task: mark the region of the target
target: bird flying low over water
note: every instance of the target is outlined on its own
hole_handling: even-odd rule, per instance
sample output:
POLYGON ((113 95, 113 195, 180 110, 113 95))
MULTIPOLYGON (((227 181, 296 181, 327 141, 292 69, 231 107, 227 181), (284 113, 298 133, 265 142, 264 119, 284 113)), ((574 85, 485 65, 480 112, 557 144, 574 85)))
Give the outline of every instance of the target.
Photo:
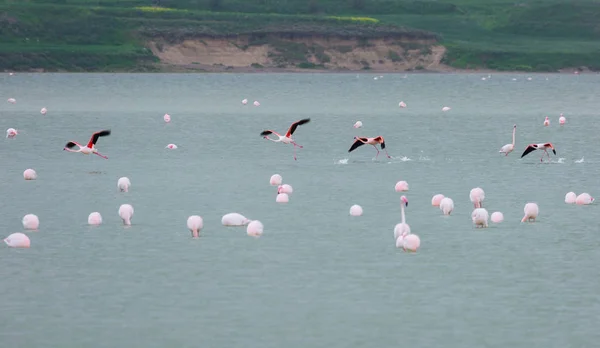
POLYGON ((296 147, 303 148, 303 146, 297 144, 292 137, 293 133, 294 133, 298 126, 303 125, 310 122, 310 118, 306 118, 295 122, 291 125, 286 134, 283 136, 276 132, 272 130, 265 130, 259 134, 263 137, 263 138, 274 142, 280 142, 286 144, 293 144, 294 148, 294 158, 296 161, 296 147), (268 136, 272 134, 277 135, 278 139, 273 139, 268 136))
POLYGON ((83 146, 75 141, 69 141, 65 146, 63 150, 71 152, 78 152, 87 155, 91 154, 95 154, 103 158, 107 159, 108 157, 101 154, 96 149, 95 145, 100 137, 108 136, 111 134, 111 130, 103 130, 98 132, 93 133, 87 145, 83 146), (77 146, 78 147, 77 151, 72 149, 77 146))
POLYGON ((348 151, 349 152, 351 152, 357 148, 365 144, 373 145, 377 152, 376 158, 377 158, 380 152, 375 145, 380 144, 381 149, 384 150, 388 158, 392 158, 391 157, 387 152, 385 142, 383 137, 382 136, 378 136, 374 138, 360 137, 354 137, 355 141, 354 142, 348 151))
MULTIPOLYGON (((521 157, 522 158, 528 154, 536 150, 543 150, 548 157, 548 160, 550 160, 550 157, 547 150, 551 149, 555 156, 556 152, 554 147, 553 144, 548 142, 548 143, 529 144, 526 148, 521 157)), ((544 154, 539 161, 543 162, 544 154)))

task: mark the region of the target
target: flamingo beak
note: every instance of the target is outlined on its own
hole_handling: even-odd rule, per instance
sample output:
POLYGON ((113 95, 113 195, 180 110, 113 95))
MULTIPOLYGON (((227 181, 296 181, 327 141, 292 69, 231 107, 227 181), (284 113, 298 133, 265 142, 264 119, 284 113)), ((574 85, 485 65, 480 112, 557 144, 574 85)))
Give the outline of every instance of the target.
POLYGON ((553 151, 554 155, 556 155, 556 153, 555 149, 551 150, 553 151))
POLYGON ((408 204, 408 201, 405 201, 405 205, 407 208, 408 204))

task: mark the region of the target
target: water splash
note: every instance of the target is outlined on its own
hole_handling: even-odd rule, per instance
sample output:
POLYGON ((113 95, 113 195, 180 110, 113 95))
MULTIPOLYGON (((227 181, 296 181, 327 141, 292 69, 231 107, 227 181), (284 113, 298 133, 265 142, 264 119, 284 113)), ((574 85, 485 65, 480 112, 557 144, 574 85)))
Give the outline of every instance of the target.
POLYGON ((341 159, 336 161, 334 159, 334 164, 348 164, 349 159, 347 158, 343 158, 345 159, 341 159))
POLYGON ((573 161, 576 163, 584 163, 584 157, 581 158, 581 159, 573 161))

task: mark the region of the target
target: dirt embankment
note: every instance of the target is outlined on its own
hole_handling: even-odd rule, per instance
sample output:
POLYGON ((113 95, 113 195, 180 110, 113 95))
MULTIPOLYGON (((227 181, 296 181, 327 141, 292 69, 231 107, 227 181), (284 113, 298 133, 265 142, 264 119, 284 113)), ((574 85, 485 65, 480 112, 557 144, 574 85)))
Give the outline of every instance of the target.
POLYGON ((446 50, 443 46, 438 45, 434 40, 410 40, 394 38, 368 39, 353 39, 317 36, 292 38, 274 35, 264 37, 240 36, 233 38, 202 38, 190 39, 177 43, 172 43, 159 39, 154 39, 147 44, 160 61, 161 70, 182 71, 188 70, 211 71, 260 71, 271 70, 316 72, 321 71, 446 71, 455 70, 441 63, 446 50))

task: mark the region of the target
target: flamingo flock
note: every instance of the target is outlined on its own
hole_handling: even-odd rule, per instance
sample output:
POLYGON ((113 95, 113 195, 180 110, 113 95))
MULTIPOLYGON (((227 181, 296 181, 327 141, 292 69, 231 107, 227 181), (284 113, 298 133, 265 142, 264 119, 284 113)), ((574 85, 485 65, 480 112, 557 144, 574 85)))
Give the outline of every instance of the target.
MULTIPOLYGON (((409 199, 403 194, 400 198, 400 222, 393 228, 396 247, 408 252, 416 252, 421 246, 420 237, 412 232, 406 218, 409 199)), ((496 211, 490 215, 483 205, 486 196, 482 187, 474 187, 468 195, 473 207, 471 218, 474 228, 489 228, 489 219, 493 223, 500 223, 504 221, 504 213, 496 211)), ((284 135, 269 129, 262 131, 259 135, 269 141, 293 146, 293 158, 297 161, 296 148, 304 148, 292 138, 298 127, 309 123, 312 119, 306 118, 292 123, 284 135)), ((235 227, 246 226, 246 234, 253 237, 259 237, 263 234, 264 226, 259 220, 251 220, 241 214, 233 212, 223 215, 221 222, 223 226, 235 227)), ((87 155, 93 154, 108 160, 108 157, 98 152, 97 145, 99 138, 111 136, 111 129, 94 132, 85 146, 75 141, 68 141, 62 150, 87 155)), ((375 160, 379 155, 378 145, 388 158, 393 158, 388 154, 383 136, 379 135, 375 137, 354 137, 354 141, 348 151, 349 153, 366 144, 373 146, 376 151, 375 160)), ((277 187, 276 203, 288 203, 293 190, 292 186, 284 183, 281 174, 273 174, 268 183, 277 187)), ((441 194, 432 196, 431 205, 440 209, 444 217, 449 218, 454 210, 454 200, 441 194)), ((546 155, 550 162, 549 149, 556 155, 555 146, 551 142, 528 144, 520 158, 538 150, 542 151, 541 163, 546 155)), ((588 192, 577 195, 573 191, 565 195, 565 204, 588 205, 594 203, 594 199, 588 192)), ((13 233, 3 240, 10 247, 29 248, 31 243, 25 233, 13 233)), ((199 238, 204 225, 204 219, 198 215, 190 215, 187 220, 187 227, 193 238, 199 238)), ((538 204, 534 202, 527 202, 524 207, 521 222, 536 222, 540 212, 538 204)), ((122 204, 117 212, 124 226, 131 227, 135 209, 129 204, 122 204)), ((22 219, 23 229, 31 231, 38 231, 40 224, 39 218, 33 214, 27 214, 22 219)), ((499 152, 506 157, 514 151, 517 125, 512 128, 512 142, 502 146, 499 152)), ((120 177, 117 182, 119 192, 128 193, 132 184, 128 177, 120 177)), ((102 215, 98 212, 91 212, 88 217, 88 224, 94 226, 102 225, 102 215)), ((361 217, 364 212, 360 205, 356 204, 351 206, 349 213, 354 217, 361 217)), ((395 192, 406 192, 410 190, 407 181, 398 181, 395 186, 395 192)), ((37 173, 32 169, 27 169, 23 174, 25 180, 37 180, 37 173)), ((19 133, 15 128, 8 128, 6 138, 14 139, 19 133)), ((566 123, 566 118, 560 113, 559 124, 563 127, 566 123)), ((163 119, 165 123, 171 123, 171 115, 164 114, 163 119)), ((358 129, 363 127, 363 122, 357 121, 353 127, 358 129)), ((543 124, 546 127, 550 126, 549 118, 545 117, 543 124)), ((167 149, 178 149, 176 144, 168 144, 167 149)), ((407 104, 401 100, 398 107, 406 108, 407 104)), ((45 107, 39 112, 43 115, 48 114, 45 107)), ((442 107, 442 112, 450 111, 451 107, 442 107)), ((7 100, 12 104, 17 103, 13 97, 7 100)), ((247 106, 248 100, 243 99, 242 104, 247 106)), ((261 104, 256 100, 253 105, 257 107, 261 104)))

